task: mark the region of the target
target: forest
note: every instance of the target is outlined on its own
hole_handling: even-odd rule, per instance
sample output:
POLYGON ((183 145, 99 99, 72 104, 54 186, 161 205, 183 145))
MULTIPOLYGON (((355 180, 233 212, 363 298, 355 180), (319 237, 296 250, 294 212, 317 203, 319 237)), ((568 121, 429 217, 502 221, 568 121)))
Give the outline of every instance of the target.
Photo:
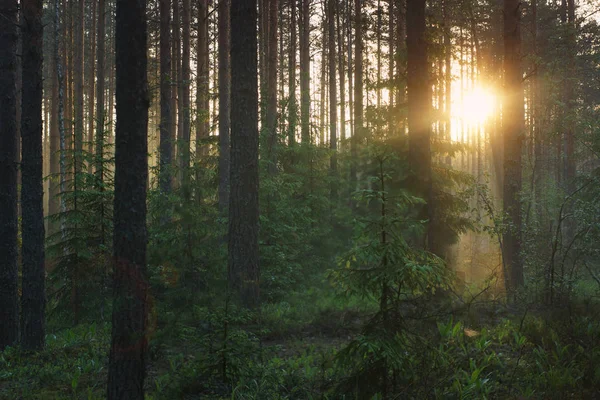
POLYGON ((219 400, 600 399, 600 1, 589 0, 0 0, 0 400, 106 399, 111 400, 204 399, 219 400))

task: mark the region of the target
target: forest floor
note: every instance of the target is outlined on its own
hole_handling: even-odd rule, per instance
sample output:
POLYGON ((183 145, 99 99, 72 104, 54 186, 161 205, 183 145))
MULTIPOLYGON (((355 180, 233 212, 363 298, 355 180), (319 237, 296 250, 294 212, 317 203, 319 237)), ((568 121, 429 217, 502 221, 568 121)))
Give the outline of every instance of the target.
MULTIPOLYGON (((337 361, 340 350, 362 335, 376 309, 376 304, 362 299, 344 300, 314 292, 290 297, 289 301, 263 306, 259 320, 201 309, 155 330, 150 342, 146 386, 146 399, 343 399, 335 393, 337 385, 351 368, 340 371, 337 361)), ((439 385, 439 398, 479 399, 490 398, 557 398, 595 399, 600 387, 600 353, 598 320, 576 318, 570 326, 549 323, 550 318, 545 310, 510 310, 498 304, 480 303, 469 311, 437 322, 436 366, 433 385, 439 385)), ((48 334, 46 350, 37 354, 27 354, 17 349, 8 349, 0 354, 0 399, 17 400, 104 399, 110 335, 108 322, 81 324, 72 328, 57 330, 48 334)), ((415 394, 412 398, 433 398, 415 394)))

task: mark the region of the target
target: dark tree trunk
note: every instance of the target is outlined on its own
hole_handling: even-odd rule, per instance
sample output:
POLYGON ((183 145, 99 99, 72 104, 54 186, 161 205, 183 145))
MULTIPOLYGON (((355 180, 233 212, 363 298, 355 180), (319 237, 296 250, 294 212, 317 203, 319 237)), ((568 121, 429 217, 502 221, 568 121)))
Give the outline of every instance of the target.
POLYGON ((311 142, 310 125, 310 37, 310 0, 300 0, 301 11, 300 16, 300 81, 301 103, 301 140, 303 145, 307 145, 311 142))
POLYGON ((504 154, 504 188, 503 192, 504 210, 509 219, 510 229, 506 230, 503 236, 503 259, 505 272, 506 288, 509 294, 523 285, 523 272, 521 256, 521 222, 522 218, 519 197, 522 185, 521 154, 524 125, 524 106, 522 82, 521 57, 521 34, 520 30, 521 4, 520 0, 504 0, 504 96, 505 102, 503 106, 504 154))
POLYGON ((231 120, 231 191, 229 213, 229 281, 233 290, 238 293, 244 306, 252 308, 259 305, 259 252, 258 243, 259 199, 258 195, 259 183, 258 152, 259 139, 258 126, 257 38, 257 23, 256 0, 231 0, 231 24, 232 28, 231 43, 231 83, 232 87, 231 120))
POLYGON ((218 52, 219 62, 218 68, 219 80, 219 190, 219 209, 222 215, 226 215, 229 204, 230 150, 230 130, 231 122, 230 118, 231 100, 230 37, 230 0, 219 0, 218 52))
MULTIPOLYGON (((84 128, 84 90, 83 83, 84 61, 84 0, 78 0, 77 7, 77 22, 75 23, 74 54, 73 74, 74 78, 74 142, 75 146, 74 161, 74 169, 75 177, 74 184, 77 185, 79 179, 77 175, 82 172, 83 162, 83 157, 82 152, 83 148, 84 128)), ((75 191, 77 191, 77 186, 75 186, 75 191)), ((75 208, 77 208, 75 199, 75 208)))
MULTIPOLYGON (((60 139, 58 117, 58 95, 59 91, 58 74, 58 67, 54 53, 50 59, 50 80, 51 84, 50 115, 50 128, 49 171, 50 175, 49 186, 49 204, 48 211, 49 215, 56 215, 59 211, 59 200, 58 196, 59 190, 60 170, 59 161, 60 139)), ((49 228, 49 232, 54 233, 56 229, 56 224, 50 221, 49 228)), ((54 30, 51 35, 54 35, 54 30)), ((53 8, 52 13, 55 12, 53 8)))
POLYGON ((184 116, 183 96, 183 91, 181 39, 181 35, 180 0, 172 0, 173 4, 173 45, 175 49, 175 64, 176 76, 175 83, 176 87, 177 119, 177 148, 178 170, 178 182, 181 187, 183 181, 184 173, 184 169, 187 169, 186 165, 189 166, 189 155, 190 147, 189 140, 184 144, 183 124, 184 116))
POLYGON ((327 82, 327 72, 328 66, 327 62, 328 54, 327 56, 328 48, 328 36, 327 15, 328 9, 327 0, 323 4, 323 11, 321 33, 321 51, 320 80, 319 84, 320 94, 319 107, 320 105, 319 122, 319 145, 324 147, 326 142, 325 133, 326 127, 327 89, 328 91, 327 82))
POLYGON ((341 8, 342 1, 338 0, 336 6, 336 13, 337 31, 338 45, 339 67, 340 91, 340 146, 343 150, 346 140, 346 97, 345 70, 344 39, 343 28, 340 22, 341 8))
POLYGON ((278 33, 278 0, 268 0, 268 48, 267 71, 267 98, 266 117, 267 139, 267 151, 269 163, 268 170, 270 174, 275 174, 277 170, 277 69, 278 51, 277 47, 278 33))
POLYGON ((147 136, 149 99, 147 81, 147 32, 145 0, 117 0, 116 19, 116 104, 117 120, 115 144, 115 187, 114 210, 114 296, 112 322, 112 336, 108 376, 108 400, 143 400, 147 341, 146 323, 148 286, 146 272, 146 198, 148 166, 147 155, 147 136))
POLYGON ((362 0, 355 0, 355 48, 354 81, 354 131, 351 140, 351 154, 350 177, 350 189, 355 191, 357 182, 358 147, 363 138, 363 54, 362 13, 362 0))
POLYGON ((197 57, 196 114, 196 158, 198 163, 201 156, 206 155, 208 147, 206 145, 202 145, 202 141, 209 135, 209 128, 207 123, 209 119, 209 68, 208 25, 209 21, 208 12, 208 4, 204 1, 200 1, 198 5, 198 30, 197 57))
POLYGON ((17 70, 17 8, 17 0, 0 0, 0 211, 0 262, 0 327, 0 351, 6 347, 15 344, 18 339, 19 317, 18 294, 18 251, 17 234, 18 230, 17 193, 17 129, 16 110, 17 106, 15 85, 17 70))
POLYGON ((189 169, 190 165, 190 138, 191 134, 190 109, 190 50, 191 46, 190 42, 191 28, 191 5, 190 0, 183 0, 182 5, 182 22, 183 20, 181 71, 181 89, 180 93, 182 97, 180 115, 182 119, 181 144, 182 142, 182 162, 181 167, 183 191, 184 197, 188 198, 190 194, 190 173, 189 169))
POLYGON ((159 179, 161 192, 168 194, 172 192, 173 148, 172 116, 171 103, 171 73, 172 69, 171 62, 171 37, 170 33, 171 25, 171 4, 170 0, 160 0, 159 6, 160 8, 160 132, 159 179))
POLYGON ((288 144, 290 147, 294 146, 296 139, 297 111, 296 82, 297 52, 297 10, 298 0, 290 0, 290 12, 291 16, 290 29, 289 67, 289 96, 288 139, 288 144))
POLYGON ((399 0, 397 4, 396 15, 396 54, 398 54, 396 61, 396 71, 395 76, 396 96, 395 100, 397 109, 397 116, 394 121, 396 127, 402 135, 406 135, 406 91, 407 87, 405 74, 407 73, 407 68, 404 55, 406 54, 406 0, 399 0))
POLYGON ((106 0, 99 0, 98 9, 98 13, 99 19, 97 29, 97 47, 96 52, 97 72, 96 101, 96 115, 97 121, 95 137, 96 142, 95 159, 96 161, 95 172, 99 185, 102 191, 104 176, 104 162, 103 164, 104 152, 105 126, 106 117, 105 114, 105 63, 105 48, 106 4, 106 0))
POLYGON ((330 174, 332 178, 332 184, 330 194, 331 199, 334 200, 337 198, 337 123, 337 92, 336 69, 336 50, 335 35, 336 31, 335 26, 336 0, 328 0, 328 25, 329 29, 328 44, 329 51, 328 55, 329 71, 329 99, 330 143, 330 148, 332 152, 330 162, 330 174))
POLYGON ((22 188, 21 192, 22 210, 22 288, 21 343, 24 349, 42 349, 44 345, 45 327, 45 306, 44 229, 43 198, 43 169, 42 140, 43 132, 42 109, 43 80, 42 73, 43 47, 42 0, 25 0, 21 2, 23 21, 22 27, 23 47, 22 53, 23 81, 22 104, 23 109, 21 126, 22 140, 22 188))
MULTIPOLYGON (((420 218, 432 221, 434 206, 432 202, 431 161, 430 141, 431 131, 431 86, 429 80, 429 67, 427 51, 428 44, 426 38, 426 19, 425 14, 426 0, 407 0, 406 16, 407 26, 407 49, 408 57, 407 76, 408 108, 409 148, 409 163, 414 175, 414 186, 418 195, 427 201, 427 206, 423 208, 420 218)), ((435 241, 432 227, 433 223, 429 222, 427 241, 424 245, 431 251, 435 251, 435 241)))
MULTIPOLYGON (((95 116, 94 112, 95 96, 95 72, 96 72, 94 56, 96 53, 97 38, 96 40, 97 6, 97 0, 92 0, 92 25, 90 29, 91 47, 89 62, 89 78, 87 79, 88 85, 88 130, 87 134, 88 148, 88 152, 91 156, 94 151, 94 123, 95 116)), ((91 173, 93 170, 92 165, 94 163, 90 163, 88 169, 91 173)))

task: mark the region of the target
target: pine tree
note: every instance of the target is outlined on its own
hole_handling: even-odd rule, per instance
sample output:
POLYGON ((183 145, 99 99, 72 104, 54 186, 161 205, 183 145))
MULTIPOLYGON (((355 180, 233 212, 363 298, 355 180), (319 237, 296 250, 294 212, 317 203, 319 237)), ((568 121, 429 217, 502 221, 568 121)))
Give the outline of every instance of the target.
POLYGON ((17 103, 16 99, 17 33, 17 12, 18 8, 16 0, 1 0, 0 5, 0 210, 0 276, 0 319, 2 323, 0 327, 0 350, 17 342, 19 325, 18 286, 18 272, 17 261, 18 257, 17 230, 17 128, 16 113, 17 103))
POLYGON ((228 248, 229 252, 228 270, 230 286, 239 296, 243 305, 251 309, 259 305, 259 280, 260 276, 258 238, 259 208, 258 198, 259 182, 258 153, 259 138, 258 125, 258 104, 257 23, 256 0, 231 0, 231 26, 233 27, 231 37, 231 123, 231 164, 228 248))
POLYGON ((45 335, 45 306, 46 302, 45 285, 44 225, 43 202, 43 185, 42 138, 43 132, 42 109, 43 81, 42 73, 43 47, 43 0, 23 0, 22 5, 23 27, 22 69, 23 73, 22 116, 21 128, 22 136, 22 186, 21 190, 22 226, 22 236, 23 278, 21 304, 22 309, 21 322, 21 344, 26 349, 40 349, 44 347, 45 335))
POLYGON ((115 162, 114 236, 113 240, 114 272, 114 293, 112 323, 112 336, 109 365, 107 399, 112 400, 143 400, 147 341, 146 322, 148 311, 147 307, 148 285, 146 274, 146 197, 148 168, 147 151, 148 116, 149 101, 147 77, 147 29, 145 0, 118 0, 116 12, 116 96, 117 114, 115 162))

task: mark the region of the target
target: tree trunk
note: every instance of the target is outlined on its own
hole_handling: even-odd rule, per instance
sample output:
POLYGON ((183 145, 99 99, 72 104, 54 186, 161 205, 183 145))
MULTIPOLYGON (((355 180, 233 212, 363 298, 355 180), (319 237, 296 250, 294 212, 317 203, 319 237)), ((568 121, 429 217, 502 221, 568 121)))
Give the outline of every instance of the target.
MULTIPOLYGON (((568 31, 567 36, 567 47, 568 51, 566 77, 566 90, 564 102, 566 106, 565 153, 565 170, 564 174, 565 180, 565 187, 568 193, 574 192, 576 187, 575 183, 576 171, 575 146, 575 135, 576 119, 574 103, 575 101, 575 93, 574 89, 576 85, 574 78, 576 74, 575 67, 575 59, 577 46, 575 16, 575 0, 567 0, 568 31)), ((573 224, 569 222, 567 227, 568 233, 568 237, 572 237, 573 233, 573 224)))
POLYGON ((259 249, 258 244, 259 198, 258 194, 259 184, 258 151, 259 140, 258 123, 257 40, 257 21, 256 0, 231 0, 231 26, 233 27, 231 37, 231 83, 232 87, 231 120, 231 191, 229 213, 229 250, 228 271, 230 287, 239 294, 242 304, 247 307, 252 308, 259 306, 259 249))
POLYGON ((504 0, 504 96, 505 102, 503 106, 504 150, 504 188, 503 192, 504 212, 508 217, 510 226, 503 235, 503 259, 505 271, 508 275, 507 285, 506 289, 510 294, 523 285, 523 270, 521 256, 521 207, 519 197, 522 184, 521 155, 524 118, 524 111, 521 62, 521 34, 520 30, 521 2, 517 0, 504 0))
POLYGON ((300 18, 300 81, 301 103, 301 140, 303 145, 307 145, 311 142, 310 125, 310 36, 310 0, 300 0, 301 9, 300 18))
POLYGON ((414 185, 417 195, 426 200, 427 204, 423 209, 419 218, 429 220, 427 239, 424 245, 431 251, 436 251, 436 244, 433 226, 434 204, 432 204, 431 157, 430 143, 431 131, 431 87, 429 79, 428 45, 426 35, 425 0, 407 0, 406 16, 407 26, 407 51, 408 55, 407 76, 408 104, 409 154, 409 164, 414 174, 414 185))
POLYGON ((401 135, 406 135, 406 116, 407 112, 406 99, 406 95, 407 83, 405 74, 407 73, 406 62, 403 61, 406 50, 406 0, 399 0, 397 4, 396 33, 396 54, 398 54, 396 61, 396 72, 395 76, 396 96, 396 112, 397 116, 394 122, 401 135))
MULTIPOLYGON (((73 66, 74 86, 74 141, 75 146, 74 161, 74 172, 75 176, 74 183, 76 185, 73 190, 78 191, 77 186, 80 179, 78 176, 82 171, 83 163, 83 157, 84 119, 84 89, 83 85, 84 65, 84 17, 85 13, 84 4, 84 0, 78 0, 77 5, 77 16, 75 25, 74 42, 74 62, 73 66)), ((75 203, 74 207, 77 208, 76 201, 77 201, 75 196, 75 203)))
MULTIPOLYGON (((51 84, 50 115, 50 138, 49 163, 50 167, 49 171, 50 175, 48 201, 49 201, 48 214, 52 216, 59 212, 59 200, 58 195, 59 191, 60 171, 59 161, 60 139, 58 117, 58 94, 59 90, 58 75, 58 67, 54 53, 56 49, 52 48, 53 55, 49 58, 50 64, 50 80, 51 84)), ((55 232, 56 224, 50 221, 49 230, 51 234, 55 232)), ((52 35, 55 35, 56 27, 53 27, 52 35)), ((52 37, 53 42, 59 39, 52 37)), ((56 11, 52 10, 53 15, 56 11)), ((55 23, 53 16, 53 25, 55 23)))
POLYGON ((190 47, 191 21, 191 4, 190 0, 183 0, 182 5, 182 22, 183 20, 181 71, 181 87, 180 94, 182 98, 180 102, 181 107, 180 112, 181 124, 182 128, 181 135, 182 152, 181 167, 183 192, 184 198, 189 198, 190 192, 190 178, 189 174, 190 160, 190 134, 191 130, 190 121, 190 47))
POLYGON ((341 6, 341 0, 337 0, 336 9, 337 34, 338 42, 339 69, 340 89, 340 147, 344 149, 346 138, 346 100, 345 96, 346 92, 345 75, 345 68, 344 39, 343 28, 340 22, 341 6))
POLYGON ((209 121, 209 109, 208 105, 209 99, 209 68, 208 27, 209 20, 208 15, 208 5, 206 1, 200 1, 198 4, 198 31, 197 54, 196 116, 196 145, 195 149, 196 153, 196 162, 199 162, 201 157, 207 154, 208 145, 202 145, 202 141, 206 139, 209 135, 209 129, 206 122, 209 121))
POLYGON ((230 150, 230 130, 231 122, 230 117, 231 107, 231 76, 230 53, 230 0, 219 0, 218 52, 219 96, 219 204, 219 208, 221 215, 227 215, 227 208, 229 204, 230 150))
POLYGON ((267 71, 267 83, 266 87, 267 93, 266 121, 267 141, 267 152, 269 164, 268 170, 271 175, 275 174, 277 170, 277 69, 278 51, 277 47, 278 33, 278 0, 264 0, 268 2, 268 48, 267 71))
POLYGON ((112 335, 108 375, 108 400, 143 400, 147 342, 146 321, 148 310, 148 285, 146 273, 146 200, 148 165, 147 154, 147 144, 149 100, 147 80, 147 33, 145 0, 117 0, 116 19, 116 91, 117 121, 115 143, 115 181, 113 249, 114 259, 114 296, 112 322, 112 335))
MULTIPOLYGON (((94 120, 95 116, 94 113, 95 91, 95 69, 94 56, 96 53, 96 41, 97 5, 97 0, 92 0, 92 27, 90 28, 91 48, 91 57, 89 57, 89 64, 88 93, 88 135, 87 139, 88 143, 88 152, 91 156, 94 151, 94 120)), ((90 163, 89 168, 90 174, 93 170, 93 163, 90 163)))
POLYGON ((44 348, 45 326, 45 283, 44 250, 43 171, 42 141, 43 137, 42 104, 43 86, 42 65, 43 55, 43 28, 42 19, 43 9, 42 0, 25 0, 21 2, 23 19, 22 32, 23 36, 22 63, 23 72, 22 117, 21 127, 22 139, 22 160, 21 164, 22 176, 21 200, 22 204, 22 251, 21 344, 25 349, 40 349, 44 348))
POLYGON ((17 24, 18 5, 16 0, 0 0, 0 72, 0 129, 0 211, 0 255, 0 319, 2 323, 0 327, 0 352, 7 346, 13 345, 18 341, 19 321, 18 290, 18 245, 17 241, 18 227, 17 194, 17 126, 16 113, 17 105, 15 84, 17 71, 17 43, 18 39, 17 24))
POLYGON ((320 77, 319 87, 320 91, 320 99, 319 104, 320 108, 319 121, 319 145, 324 146, 326 142, 325 134, 326 126, 326 102, 328 86, 327 85, 327 72, 328 66, 327 62, 328 54, 327 56, 328 48, 328 34, 327 19, 328 5, 326 0, 323 4, 323 11, 321 33, 321 54, 320 77))
POLYGON ((171 101, 171 82, 172 78, 171 74, 172 70, 171 61, 171 5, 170 0, 160 0, 159 6, 160 10, 160 138, 159 179, 161 192, 168 194, 172 192, 173 148, 172 116, 171 101))
POLYGON ((297 51, 297 19, 296 17, 298 2, 297 0, 290 0, 290 11, 291 15, 290 30, 289 68, 289 100, 288 145, 291 147, 295 145, 296 139, 297 111, 296 83, 297 51))
POLYGON ((350 179, 350 189, 355 191, 357 183, 357 179, 358 147, 360 142, 364 139, 363 124, 363 59, 362 6, 362 0, 355 0, 355 53, 354 76, 354 131, 351 140, 351 156, 350 179))
POLYGON ((330 173, 332 180, 330 192, 330 197, 334 202, 337 198, 337 109, 337 89, 336 66, 336 49, 335 36, 336 30, 335 26, 336 0, 328 0, 327 4, 328 8, 328 25, 329 29, 328 42, 329 84, 329 97, 330 147, 331 151, 330 168, 330 173))

